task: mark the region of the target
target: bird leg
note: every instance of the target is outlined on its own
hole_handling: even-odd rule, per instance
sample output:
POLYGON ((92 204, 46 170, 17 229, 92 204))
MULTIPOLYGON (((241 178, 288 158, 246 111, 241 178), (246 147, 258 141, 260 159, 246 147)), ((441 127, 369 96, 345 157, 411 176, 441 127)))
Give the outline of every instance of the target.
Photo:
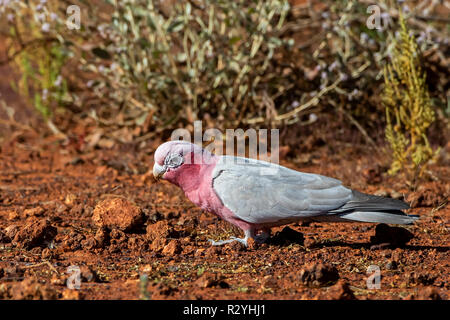
POLYGON ((222 245, 236 241, 240 242, 242 244, 246 247, 248 246, 247 242, 250 237, 255 238, 254 229, 246 229, 248 230, 244 230, 245 237, 243 238, 231 237, 230 239, 226 240, 215 241, 211 239, 209 239, 209 243, 210 241, 212 245, 217 246, 222 245))

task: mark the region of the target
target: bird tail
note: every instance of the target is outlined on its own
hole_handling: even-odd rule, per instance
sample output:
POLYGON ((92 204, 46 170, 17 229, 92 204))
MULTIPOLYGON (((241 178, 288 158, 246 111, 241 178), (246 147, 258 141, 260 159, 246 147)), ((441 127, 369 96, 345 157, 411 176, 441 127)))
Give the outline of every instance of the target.
POLYGON ((339 218, 347 221, 351 221, 370 222, 375 223, 398 224, 412 224, 420 217, 416 215, 408 215, 402 212, 403 211, 395 212, 365 211, 355 211, 348 213, 340 214, 339 218))
POLYGON ((391 224, 411 224, 419 218, 417 215, 408 215, 401 210, 410 208, 408 204, 400 200, 378 196, 366 194, 353 190, 353 198, 343 206, 333 211, 340 221, 354 221, 391 224))

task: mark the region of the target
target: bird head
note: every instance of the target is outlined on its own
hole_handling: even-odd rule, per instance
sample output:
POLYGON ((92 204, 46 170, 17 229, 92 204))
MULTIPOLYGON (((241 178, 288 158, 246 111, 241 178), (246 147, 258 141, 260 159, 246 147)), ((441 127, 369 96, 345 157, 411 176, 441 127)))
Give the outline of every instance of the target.
POLYGON ((213 155, 199 146, 186 141, 170 141, 164 143, 157 148, 154 155, 153 175, 157 180, 162 178, 176 184, 180 184, 179 180, 182 175, 186 177, 197 174, 202 166, 211 162, 213 155))

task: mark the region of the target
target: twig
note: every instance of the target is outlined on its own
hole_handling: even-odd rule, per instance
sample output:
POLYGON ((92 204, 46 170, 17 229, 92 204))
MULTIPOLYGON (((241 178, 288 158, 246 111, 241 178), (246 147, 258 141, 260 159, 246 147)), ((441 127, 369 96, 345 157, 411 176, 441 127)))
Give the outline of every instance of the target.
POLYGON ((49 266, 50 269, 58 274, 59 274, 59 273, 53 265, 48 261, 44 261, 33 265, 27 266, 22 267, 25 268, 23 269, 33 268, 45 265, 49 266))
POLYGON ((373 140, 368 134, 367 132, 352 115, 342 108, 340 108, 339 111, 343 113, 350 121, 363 135, 367 141, 367 142, 373 146, 375 150, 378 150, 377 146, 373 140))
MULTIPOLYGON (((285 120, 299 113, 300 112, 305 110, 312 106, 316 105, 319 101, 320 96, 321 97, 330 91, 335 89, 337 86, 342 80, 339 78, 332 84, 322 89, 316 96, 305 103, 297 107, 291 111, 280 115, 277 115, 274 119, 274 121, 280 121, 285 120)), ((254 124, 258 123, 263 122, 267 119, 263 117, 257 117, 259 118, 255 118, 244 121, 245 123, 250 124, 254 124)))

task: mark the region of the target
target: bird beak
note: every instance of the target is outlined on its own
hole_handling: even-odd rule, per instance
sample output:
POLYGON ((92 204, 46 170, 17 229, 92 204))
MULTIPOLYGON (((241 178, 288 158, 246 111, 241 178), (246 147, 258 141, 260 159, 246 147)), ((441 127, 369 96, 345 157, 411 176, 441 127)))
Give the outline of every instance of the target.
POLYGON ((155 163, 153 167, 153 175, 156 180, 159 180, 163 176, 166 171, 165 168, 157 163, 155 163))

